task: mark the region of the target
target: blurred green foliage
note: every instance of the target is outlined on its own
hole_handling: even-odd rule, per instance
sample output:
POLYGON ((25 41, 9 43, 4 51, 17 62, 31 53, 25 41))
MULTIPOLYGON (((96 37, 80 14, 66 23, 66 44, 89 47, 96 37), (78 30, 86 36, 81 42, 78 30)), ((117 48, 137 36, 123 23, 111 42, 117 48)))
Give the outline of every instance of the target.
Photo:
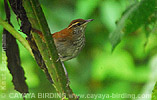
POLYGON ((156 100, 157 98, 157 83, 156 83, 152 92, 153 92, 152 96, 152 100, 156 100))
MULTIPOLYGON (((144 12, 134 13, 130 19, 134 21, 132 25, 125 24, 126 28, 131 26, 134 30, 127 29, 127 32, 130 31, 129 34, 124 34, 122 39, 120 43, 116 47, 112 53, 112 46, 109 39, 109 35, 117 28, 116 22, 120 20, 124 12, 127 13, 127 10, 130 5, 138 3, 144 0, 45 0, 40 0, 41 4, 51 31, 53 33, 65 28, 70 24, 71 20, 78 18, 89 19, 96 19, 90 23, 87 27, 86 32, 86 45, 77 58, 71 60, 66 62, 65 63, 69 76, 70 81, 70 85, 73 90, 76 94, 80 95, 80 100, 87 100, 81 95, 92 94, 110 94, 111 96, 114 94, 135 94, 137 97, 139 93, 143 97, 147 94, 151 95, 154 86, 157 79, 157 30, 155 26, 154 13, 156 11, 149 13, 151 8, 149 7, 144 7, 142 8, 144 12), (141 21, 141 16, 144 17, 148 15, 142 23, 141 21)), ((27 79, 27 83, 29 87, 29 92, 37 94, 40 93, 54 93, 56 92, 47 79, 27 50, 19 43, 21 59, 23 68, 24 68, 27 79)), ((0 91, 0 93, 6 93, 7 97, 2 100, 10 100, 9 95, 11 93, 17 93, 14 89, 12 82, 11 83, 12 78, 7 69, 6 71, 6 90, 0 91)), ((11 13, 12 17, 11 20, 16 30, 19 30, 19 26, 17 22, 16 17, 13 13, 11 13)), ((4 9, 3 0, 0 0, 0 17, 5 18, 5 14, 4 9)), ((109 98, 109 100, 131 100, 134 98, 109 98)), ((2 28, 0 25, 0 34, 2 34, 2 28)), ((30 100, 39 100, 34 98, 29 99, 30 100)), ((94 100, 94 98, 89 98, 88 100, 94 100)), ((102 100, 102 98, 98 98, 95 100, 102 100)), ((136 9, 135 12, 137 12, 141 9, 136 9)), ((124 23, 128 23, 128 21, 124 21, 124 23)), ((45 100, 49 100, 49 98, 45 98, 45 100)), ((150 0, 150 1, 155 2, 155 0, 150 0)), ((139 100, 144 100, 142 99, 135 98, 139 100)), ((13 99, 14 100, 18 100, 18 98, 13 99)), ((149 0, 147 0, 146 0, 149 4, 149 0)), ((113 39, 112 41, 117 41, 113 39)), ((2 48, 0 50, 2 53, 2 48)), ((0 40, 2 40, 1 36, 0 40)))
POLYGON ((124 12, 123 11, 122 18, 117 22, 117 26, 116 28, 110 35, 111 45, 112 43, 113 48, 113 50, 120 41, 123 35, 126 34, 131 33, 137 30, 141 25, 146 24, 146 25, 151 22, 154 22, 155 16, 153 17, 151 16, 155 15, 155 5, 156 7, 155 2, 156 4, 155 0, 143 0, 140 2, 136 2, 128 7, 124 12))

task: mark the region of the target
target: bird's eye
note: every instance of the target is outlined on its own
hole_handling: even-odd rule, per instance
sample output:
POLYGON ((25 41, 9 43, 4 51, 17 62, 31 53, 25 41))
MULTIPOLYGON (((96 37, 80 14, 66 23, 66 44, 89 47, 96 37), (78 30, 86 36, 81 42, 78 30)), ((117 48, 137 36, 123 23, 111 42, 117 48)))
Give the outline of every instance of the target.
POLYGON ((82 24, 78 23, 76 24, 79 26, 82 24))

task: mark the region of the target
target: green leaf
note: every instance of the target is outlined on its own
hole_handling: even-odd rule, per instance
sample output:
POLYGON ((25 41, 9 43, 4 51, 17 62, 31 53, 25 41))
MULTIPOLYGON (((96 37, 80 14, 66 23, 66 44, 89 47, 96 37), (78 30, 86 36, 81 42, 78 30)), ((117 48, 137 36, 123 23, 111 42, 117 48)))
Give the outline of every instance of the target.
POLYGON ((121 40, 122 36, 127 33, 127 34, 135 31, 142 25, 146 23, 148 20, 150 15, 151 16, 155 11, 155 0, 142 0, 141 2, 137 2, 133 4, 127 9, 126 10, 123 14, 121 18, 118 22, 116 29, 110 34, 110 38, 109 36, 112 46, 112 50, 114 49, 121 40))
POLYGON ((156 83, 152 92, 153 92, 152 95, 152 100, 156 100, 157 98, 157 81, 156 83))

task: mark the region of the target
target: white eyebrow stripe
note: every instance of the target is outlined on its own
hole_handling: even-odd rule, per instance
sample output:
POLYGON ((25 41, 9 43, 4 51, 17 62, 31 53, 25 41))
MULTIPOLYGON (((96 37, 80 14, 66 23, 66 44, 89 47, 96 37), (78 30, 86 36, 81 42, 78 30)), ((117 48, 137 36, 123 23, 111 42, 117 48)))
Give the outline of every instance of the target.
POLYGON ((77 22, 73 23, 70 27, 69 25, 68 29, 79 23, 80 22, 77 22))

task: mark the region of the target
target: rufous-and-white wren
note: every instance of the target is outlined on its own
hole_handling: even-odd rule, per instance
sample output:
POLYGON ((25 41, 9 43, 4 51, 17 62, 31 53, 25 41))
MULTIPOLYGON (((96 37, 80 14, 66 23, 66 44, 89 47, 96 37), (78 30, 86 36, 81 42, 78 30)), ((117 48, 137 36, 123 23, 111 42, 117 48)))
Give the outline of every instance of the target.
MULTIPOLYGON (((52 35, 56 48, 58 52, 59 57, 61 61, 66 61, 76 57, 80 52, 83 47, 84 47, 85 43, 85 31, 86 25, 90 22, 94 20, 92 19, 85 20, 83 19, 78 19, 74 20, 70 23, 68 27, 60 31, 53 34, 52 35)), ((43 36, 41 32, 37 30, 33 29, 33 31, 35 31, 40 35, 41 39, 43 36)))

